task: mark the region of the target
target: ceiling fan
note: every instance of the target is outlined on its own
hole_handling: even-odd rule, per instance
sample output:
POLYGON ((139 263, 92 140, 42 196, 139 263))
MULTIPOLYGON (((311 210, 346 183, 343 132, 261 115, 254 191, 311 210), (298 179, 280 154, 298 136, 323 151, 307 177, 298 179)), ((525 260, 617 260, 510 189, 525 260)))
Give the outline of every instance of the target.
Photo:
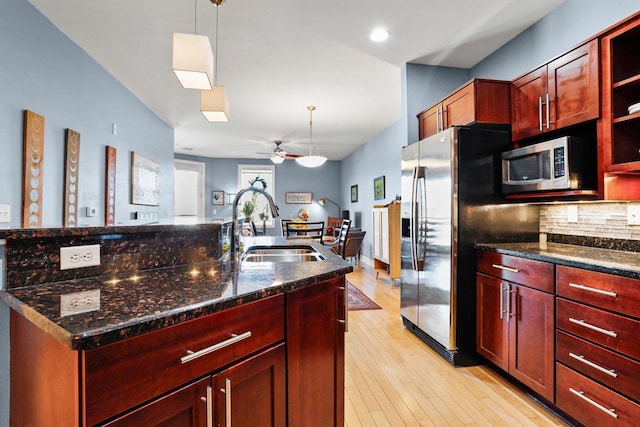
POLYGON ((295 158, 302 157, 302 155, 291 153, 281 148, 282 141, 274 141, 275 147, 272 152, 268 153, 256 153, 263 155, 271 155, 270 159, 277 164, 281 163, 287 158, 295 158))

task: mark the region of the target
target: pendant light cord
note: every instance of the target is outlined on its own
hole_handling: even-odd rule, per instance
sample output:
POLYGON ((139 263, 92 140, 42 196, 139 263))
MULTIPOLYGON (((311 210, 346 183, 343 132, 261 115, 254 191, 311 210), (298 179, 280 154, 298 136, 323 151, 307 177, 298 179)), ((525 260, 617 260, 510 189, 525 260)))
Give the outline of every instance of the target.
POLYGON ((313 109, 309 108, 310 114, 310 135, 309 144, 310 150, 309 154, 311 157, 312 153, 312 119, 313 109))
POLYGON ((214 64, 215 68, 214 73, 214 86, 217 86, 218 68, 219 57, 218 52, 218 46, 219 12, 219 5, 216 5, 216 28, 215 49, 215 59, 214 64))
POLYGON ((197 33, 197 0, 194 0, 194 35, 198 34, 197 33))

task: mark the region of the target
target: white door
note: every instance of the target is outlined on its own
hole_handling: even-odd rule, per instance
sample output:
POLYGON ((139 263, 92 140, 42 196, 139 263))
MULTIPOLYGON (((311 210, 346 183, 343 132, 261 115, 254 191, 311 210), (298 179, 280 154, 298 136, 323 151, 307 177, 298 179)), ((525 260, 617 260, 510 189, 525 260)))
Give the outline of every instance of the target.
POLYGON ((174 218, 176 222, 198 222, 198 219, 204 219, 205 213, 204 208, 205 204, 204 183, 205 163, 175 159, 174 164, 174 218))

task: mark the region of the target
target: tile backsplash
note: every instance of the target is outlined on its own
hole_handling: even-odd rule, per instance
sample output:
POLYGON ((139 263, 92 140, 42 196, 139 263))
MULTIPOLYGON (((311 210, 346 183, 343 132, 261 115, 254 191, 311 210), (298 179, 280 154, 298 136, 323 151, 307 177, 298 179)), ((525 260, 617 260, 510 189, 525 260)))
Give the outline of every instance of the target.
POLYGON ((588 202, 584 203, 566 203, 541 206, 540 213, 540 233, 595 237, 617 239, 640 240, 640 225, 628 225, 627 208, 632 204, 625 202, 588 202), (571 209, 575 210, 577 206, 577 222, 569 222, 571 215, 571 209))

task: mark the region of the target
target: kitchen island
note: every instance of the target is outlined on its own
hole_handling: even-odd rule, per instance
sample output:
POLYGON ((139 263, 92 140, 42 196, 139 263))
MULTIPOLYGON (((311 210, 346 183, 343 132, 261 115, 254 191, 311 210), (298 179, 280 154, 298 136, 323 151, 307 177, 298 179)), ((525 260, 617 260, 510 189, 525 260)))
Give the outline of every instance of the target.
POLYGON ((311 245, 325 260, 301 263, 279 262, 236 262, 216 259, 9 288, 0 292, 2 300, 11 307, 11 425, 166 425, 220 425, 233 419, 233 425, 305 425, 313 420, 325 425, 343 425, 344 389, 345 276, 353 267, 321 245, 300 239, 258 238, 246 241, 244 246, 311 245))

